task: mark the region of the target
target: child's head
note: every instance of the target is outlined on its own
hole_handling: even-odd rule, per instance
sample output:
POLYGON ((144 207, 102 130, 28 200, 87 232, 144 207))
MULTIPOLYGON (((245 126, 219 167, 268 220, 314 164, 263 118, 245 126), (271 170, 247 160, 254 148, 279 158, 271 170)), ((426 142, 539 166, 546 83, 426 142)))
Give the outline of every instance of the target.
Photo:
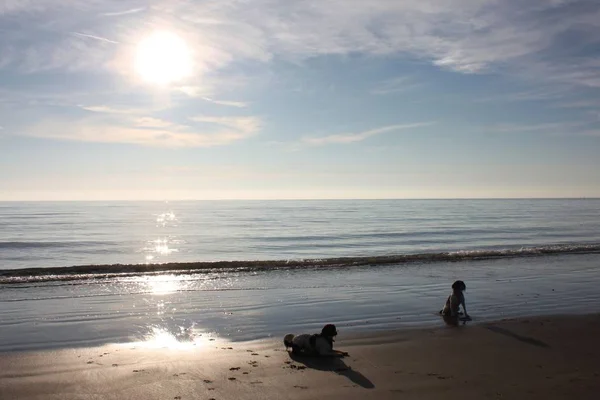
POLYGON ((452 285, 452 289, 455 291, 461 291, 461 292, 466 290, 466 286, 464 282, 461 280, 456 280, 452 285))

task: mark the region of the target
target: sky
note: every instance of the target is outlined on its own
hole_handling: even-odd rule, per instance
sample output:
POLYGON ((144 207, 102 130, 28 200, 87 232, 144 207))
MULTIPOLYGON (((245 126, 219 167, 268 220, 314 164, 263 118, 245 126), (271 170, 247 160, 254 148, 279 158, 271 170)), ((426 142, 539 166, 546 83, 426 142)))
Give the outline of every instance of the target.
POLYGON ((600 197, 600 2, 594 0, 225 0, 0 0, 0 200, 165 200, 204 199, 437 198, 600 197))

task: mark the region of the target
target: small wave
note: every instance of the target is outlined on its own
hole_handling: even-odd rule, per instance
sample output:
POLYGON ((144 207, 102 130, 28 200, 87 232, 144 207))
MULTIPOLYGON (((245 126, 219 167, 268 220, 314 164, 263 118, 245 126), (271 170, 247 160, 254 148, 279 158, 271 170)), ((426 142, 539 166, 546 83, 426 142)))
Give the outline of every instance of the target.
POLYGON ((24 249, 47 248, 69 248, 75 246, 82 247, 89 246, 89 247, 102 245, 106 245, 108 242, 88 241, 0 241, 0 249, 24 249))
POLYGON ((21 284, 38 282, 105 279, 152 274, 161 274, 166 272, 191 274, 199 273, 259 271, 305 268, 338 268, 364 266, 401 265, 413 263, 448 262, 471 261, 520 257, 531 257, 545 255, 574 254, 591 254, 600 252, 600 242, 591 244, 563 244, 534 247, 528 247, 494 250, 470 250, 436 253, 424 253, 393 255, 312 259, 241 261, 186 262, 155 264, 132 264, 90 265, 55 268, 41 268, 10 270, 0 270, 0 284, 21 284))
MULTIPOLYGON (((75 299, 96 298, 109 297, 114 297, 119 296, 122 294, 108 293, 94 293, 90 294, 75 295, 53 296, 9 299, 0 300, 0 303, 14 303, 32 301, 43 301, 54 300, 75 299)), ((213 289, 209 288, 197 289, 180 289, 173 291, 178 293, 209 292, 247 292, 266 291, 270 288, 262 287, 248 287, 246 288, 219 288, 213 289)), ((151 290, 140 291, 131 291, 127 292, 127 295, 135 295, 154 294, 155 292, 151 290)), ((310 289, 322 289, 322 287, 310 287, 310 289)), ((305 305, 310 303, 302 302, 305 305)))

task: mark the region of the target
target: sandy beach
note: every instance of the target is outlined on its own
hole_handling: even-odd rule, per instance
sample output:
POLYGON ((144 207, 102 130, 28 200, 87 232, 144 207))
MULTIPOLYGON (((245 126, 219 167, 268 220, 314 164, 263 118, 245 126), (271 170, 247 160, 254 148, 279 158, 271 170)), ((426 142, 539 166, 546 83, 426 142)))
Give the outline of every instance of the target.
POLYGON ((377 398, 382 399, 446 399, 454 395, 464 399, 502 398, 519 399, 595 399, 600 389, 600 347, 596 344, 600 333, 600 315, 520 319, 455 327, 391 331, 348 336, 341 331, 335 346, 350 353, 349 358, 328 360, 292 357, 284 350, 279 338, 250 342, 226 342, 209 337, 189 347, 157 343, 116 344, 101 347, 0 354, 0 399, 9 399, 308 399, 312 398, 347 399, 377 398))

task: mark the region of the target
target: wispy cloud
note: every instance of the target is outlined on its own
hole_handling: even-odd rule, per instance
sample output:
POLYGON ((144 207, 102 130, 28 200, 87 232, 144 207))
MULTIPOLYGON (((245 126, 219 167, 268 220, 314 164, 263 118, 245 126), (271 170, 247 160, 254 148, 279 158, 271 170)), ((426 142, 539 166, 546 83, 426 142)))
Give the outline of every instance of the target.
POLYGON ((555 105, 555 107, 562 108, 588 109, 592 108, 600 110, 600 99, 591 99, 589 100, 583 100, 569 101, 561 102, 555 105))
POLYGON ((480 128, 484 131, 496 133, 517 133, 538 132, 561 133, 570 133, 580 131, 583 126, 588 125, 588 122, 584 121, 572 121, 570 122, 555 122, 543 123, 521 124, 501 124, 480 128))
POLYGON ((185 127, 182 126, 169 121, 158 118, 150 117, 141 117, 134 120, 134 124, 136 128, 151 129, 167 129, 169 128, 175 130, 180 130, 185 127))
POLYGON ((100 41, 102 42, 114 44, 119 44, 119 42, 111 40, 107 38, 94 35, 90 34, 87 34, 79 32, 72 32, 73 35, 80 37, 87 38, 100 41))
MULTIPOLYGON (((111 75, 119 85, 137 88, 133 75, 131 58, 137 42, 155 29, 171 29, 184 38, 193 52, 194 75, 173 89, 190 97, 189 102, 202 98, 217 105, 239 108, 247 107, 246 102, 230 100, 231 92, 222 90, 222 85, 231 85, 230 74, 241 66, 266 66, 275 59, 287 62, 303 62, 320 56, 360 54, 376 58, 406 58, 462 74, 497 73, 520 78, 534 86, 539 82, 544 88, 507 95, 506 100, 561 100, 562 89, 579 88, 596 92, 600 89, 600 63, 594 51, 600 44, 600 3, 596 0, 504 0, 411 0, 407 1, 311 0, 290 3, 286 0, 255 0, 251 2, 228 0, 195 2, 187 0, 155 1, 150 7, 144 0, 124 0, 117 3, 98 0, 79 2, 68 0, 6 0, 0 3, 0 36, 0 68, 12 74, 59 72, 91 72, 99 76, 111 75)), ((391 130, 390 126, 369 131, 303 139, 304 144, 351 143, 391 130)), ((417 84, 405 76, 383 82, 371 90, 372 94, 383 95, 411 89, 417 84)), ((91 112, 114 115, 127 114, 103 100, 97 100, 100 104, 81 107, 91 112)), ((259 129, 231 125, 221 121, 221 128, 227 128, 229 137, 245 137, 259 129)), ((524 127, 503 126, 490 128, 496 132, 517 132, 524 127)), ((122 129, 142 129, 129 120, 122 129)), ((85 137, 94 137, 86 122, 78 122, 91 133, 85 137)), ((198 124, 218 123, 209 121, 190 120, 198 124)))
POLYGON ((262 125, 260 118, 251 116, 239 117, 214 117, 208 116, 196 117, 190 120, 197 123, 186 125, 173 121, 147 116, 140 116, 134 117, 118 115, 111 115, 109 119, 99 115, 75 120, 63 119, 53 119, 43 121, 23 130, 24 134, 35 137, 84 142, 134 144, 146 146, 165 147, 210 147, 227 145, 237 141, 246 139, 258 133, 262 125))
POLYGON ((134 8, 126 10, 113 12, 102 13, 101 15, 107 17, 121 16, 126 15, 135 14, 145 10, 147 9, 143 7, 138 7, 140 8, 134 8))
POLYGON ((238 136, 241 138, 247 137, 258 131, 262 125, 261 119, 254 116, 230 116, 226 117, 204 116, 191 117, 190 120, 199 123, 223 126, 231 129, 234 135, 238 136))
POLYGON ((219 105, 235 107, 240 108, 244 108, 248 106, 248 104, 244 102, 234 101, 217 100, 206 97, 202 97, 203 100, 219 105))
POLYGON ((316 146, 330 144, 345 144, 359 142, 379 134, 395 131, 415 129, 433 125, 435 122, 422 122, 418 123, 404 124, 391 125, 360 132, 336 134, 322 137, 306 137, 302 139, 303 143, 316 146))
POLYGON ((180 92, 190 97, 201 97, 205 95, 211 91, 209 87, 196 85, 197 86, 193 86, 187 85, 189 86, 180 86, 175 88, 175 90, 180 92))
POLYGON ((585 136, 600 137, 600 129, 591 129, 589 130, 585 130, 580 133, 585 136))
POLYGON ((380 95, 385 95, 402 92, 408 91, 422 86, 422 83, 415 81, 413 77, 407 76, 403 76, 381 82, 374 87, 370 92, 371 94, 380 95))
POLYGON ((554 101, 562 99, 568 96, 577 95, 571 87, 564 85, 541 85, 534 89, 526 90, 522 90, 515 92, 496 93, 484 97, 474 98, 473 101, 477 103, 500 102, 526 102, 549 101, 554 101))
MULTIPOLYGON (((202 73, 222 68, 236 61, 251 60, 268 63, 274 56, 291 60, 305 59, 320 55, 360 53, 375 55, 396 55, 409 54, 427 60, 439 67, 463 73, 476 73, 490 70, 577 85, 600 87, 600 77, 594 55, 584 50, 600 44, 600 4, 594 0, 549 1, 531 0, 525 4, 518 0, 395 1, 377 0, 368 3, 356 0, 308 0, 291 4, 286 0, 257 0, 250 2, 227 0, 200 2, 177 0, 154 4, 150 11, 158 18, 153 22, 130 24, 130 28, 113 25, 105 15, 126 15, 130 18, 141 18, 142 2, 135 0, 124 0, 121 4, 122 10, 107 11, 104 1, 73 2, 67 0, 29 1, 11 1, 1 3, 0 14, 8 18, 21 13, 23 22, 0 42, 3 55, 18 40, 13 56, 17 63, 28 62, 28 54, 43 52, 51 36, 42 37, 50 19, 53 29, 80 32, 84 28, 98 33, 89 36, 114 42, 129 42, 146 30, 174 25, 196 51, 198 72, 202 73), (67 19, 61 15, 67 8, 71 16, 67 19)), ((69 51, 69 44, 54 36, 53 51, 60 54, 69 51)))
POLYGON ((83 105, 79 105, 80 108, 87 111, 99 113, 123 114, 129 114, 133 112, 138 112, 138 110, 127 108, 117 108, 112 106, 102 105, 88 105, 90 106, 83 105))

